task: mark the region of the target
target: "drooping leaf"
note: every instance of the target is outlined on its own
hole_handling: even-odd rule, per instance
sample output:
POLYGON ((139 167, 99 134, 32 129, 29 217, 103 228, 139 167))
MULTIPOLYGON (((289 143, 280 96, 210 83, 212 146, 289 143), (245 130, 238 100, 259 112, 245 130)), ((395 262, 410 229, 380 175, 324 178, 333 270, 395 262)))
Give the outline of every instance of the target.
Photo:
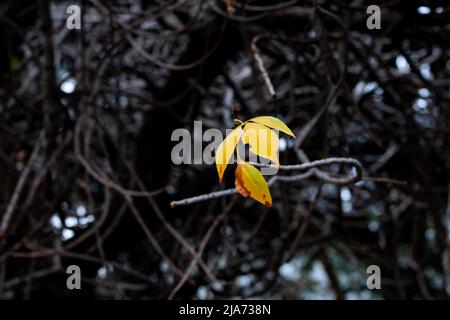
POLYGON ((259 123, 271 128, 273 128, 283 132, 295 138, 295 134, 280 120, 274 117, 268 116, 260 116, 251 119, 248 121, 259 123))
POLYGON ((245 162, 239 163, 235 173, 235 185, 237 192, 238 192, 245 197, 250 197, 268 207, 272 207, 272 200, 270 192, 267 184, 265 180, 260 171, 253 166, 245 162))
POLYGON ((242 126, 239 126, 233 130, 222 142, 217 149, 216 154, 215 160, 219 178, 219 182, 221 182, 226 168, 229 161, 242 135, 243 131, 242 126))
POLYGON ((278 166, 279 166, 278 154, 279 140, 277 133, 262 124, 249 122, 245 125, 244 130, 242 137, 242 141, 246 144, 250 144, 250 151, 255 154, 264 158, 269 159, 278 166))

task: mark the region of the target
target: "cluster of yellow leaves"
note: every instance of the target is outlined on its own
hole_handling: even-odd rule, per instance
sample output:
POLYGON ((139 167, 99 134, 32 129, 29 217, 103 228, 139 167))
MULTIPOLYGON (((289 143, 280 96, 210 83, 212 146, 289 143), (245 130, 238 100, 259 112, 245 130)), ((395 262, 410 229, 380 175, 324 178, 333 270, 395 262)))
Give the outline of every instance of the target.
MULTIPOLYGON (((251 119, 237 126, 224 140, 219 146, 216 152, 216 165, 219 177, 219 181, 221 182, 226 168, 240 140, 245 144, 249 144, 251 152, 259 156, 270 160, 277 166, 279 166, 278 152, 279 142, 278 134, 271 129, 276 129, 289 135, 295 137, 294 133, 280 120, 276 118, 268 116, 259 116, 251 119)), ((250 197, 268 207, 272 206, 272 198, 267 183, 259 170, 250 164, 241 160, 238 154, 238 165, 235 174, 235 186, 237 191, 245 197, 250 197)))

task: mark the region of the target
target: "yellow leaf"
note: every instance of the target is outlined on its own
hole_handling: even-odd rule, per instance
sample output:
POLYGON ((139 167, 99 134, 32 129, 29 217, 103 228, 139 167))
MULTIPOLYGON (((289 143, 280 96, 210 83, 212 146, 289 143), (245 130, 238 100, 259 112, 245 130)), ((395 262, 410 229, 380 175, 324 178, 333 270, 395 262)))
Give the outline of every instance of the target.
POLYGON ((218 173, 219 177, 219 182, 221 182, 226 168, 229 161, 231 157, 234 152, 243 132, 242 126, 239 126, 232 131, 222 142, 217 149, 216 154, 215 160, 218 173))
POLYGON ((272 207, 272 200, 270 192, 267 184, 264 178, 258 169, 247 163, 243 162, 239 163, 235 173, 235 185, 237 192, 238 192, 245 197, 250 197, 268 207, 272 207))
POLYGON ((250 151, 255 154, 262 157, 269 159, 278 166, 279 166, 278 154, 279 140, 277 133, 262 124, 249 122, 245 125, 244 130, 242 137, 244 144, 250 144, 250 151))
POLYGON ((268 127, 276 129, 285 133, 291 136, 295 137, 295 134, 280 120, 274 117, 268 116, 259 116, 261 117, 256 117, 249 120, 250 121, 262 124, 268 127))

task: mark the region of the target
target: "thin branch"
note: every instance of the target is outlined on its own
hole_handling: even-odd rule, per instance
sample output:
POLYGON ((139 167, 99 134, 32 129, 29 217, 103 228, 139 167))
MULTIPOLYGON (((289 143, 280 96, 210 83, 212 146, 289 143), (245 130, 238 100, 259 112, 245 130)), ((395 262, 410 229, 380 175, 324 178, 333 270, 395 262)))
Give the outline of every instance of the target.
POLYGON ((143 191, 129 190, 124 188, 104 174, 101 170, 97 168, 92 164, 83 156, 81 152, 80 141, 79 137, 81 129, 81 125, 85 115, 81 114, 77 122, 75 127, 74 138, 74 152, 76 157, 89 174, 95 179, 103 185, 112 189, 120 193, 125 196, 136 197, 149 197, 157 195, 165 191, 167 187, 163 187, 153 191, 143 191))
POLYGON ((44 130, 41 130, 38 140, 34 147, 30 157, 27 164, 23 170, 17 183, 11 198, 9 202, 4 215, 3 216, 0 227, 0 237, 4 236, 9 225, 12 215, 14 211, 27 178, 31 170, 32 165, 36 159, 44 140, 44 130))
POLYGON ((228 212, 232 207, 236 201, 232 201, 223 211, 223 212, 216 217, 210 227, 207 231, 205 236, 200 244, 199 249, 194 257, 186 271, 184 276, 170 294, 168 298, 170 300, 172 300, 176 294, 181 288, 188 279, 190 274, 193 270, 199 261, 214 230, 217 226, 225 217, 228 212))
MULTIPOLYGON (((278 169, 287 171, 292 170, 311 170, 306 173, 292 176, 274 176, 269 180, 268 184, 271 185, 277 181, 290 182, 297 181, 308 178, 314 175, 319 179, 329 183, 340 184, 349 184, 357 182, 362 179, 363 169, 362 165, 358 160, 350 158, 328 158, 326 159, 318 160, 306 163, 293 165, 281 165, 278 169), (323 171, 316 169, 319 167, 332 164, 347 164, 352 166, 355 168, 356 174, 343 177, 334 177, 323 171)), ((171 207, 186 205, 226 196, 236 194, 236 190, 233 188, 210 193, 172 202, 170 204, 171 207)), ((271 165, 251 162, 249 164, 260 167, 267 167, 278 168, 274 165, 271 165)))
POLYGON ((235 194, 236 190, 233 188, 229 189, 227 189, 222 191, 214 192, 193 197, 177 201, 173 201, 169 204, 172 208, 176 206, 187 205, 198 202, 206 201, 211 199, 218 198, 226 196, 235 194))
MULTIPOLYGON (((152 197, 147 197, 146 199, 155 212, 155 213, 165 227, 182 246, 195 258, 196 253, 195 248, 193 248, 187 240, 170 224, 164 216, 156 202, 152 197)), ((200 265, 211 282, 218 281, 206 263, 200 258, 200 265)), ((128 161, 124 161, 139 186, 145 192, 145 187, 142 181, 138 176, 132 165, 128 161)))
POLYGON ((260 52, 257 46, 257 41, 261 39, 262 38, 266 38, 270 37, 270 34, 266 33, 267 34, 261 34, 254 37, 251 42, 251 49, 253 53, 254 58, 261 73, 267 88, 272 98, 276 98, 276 93, 272 83, 265 67, 262 59, 260 55, 260 52))

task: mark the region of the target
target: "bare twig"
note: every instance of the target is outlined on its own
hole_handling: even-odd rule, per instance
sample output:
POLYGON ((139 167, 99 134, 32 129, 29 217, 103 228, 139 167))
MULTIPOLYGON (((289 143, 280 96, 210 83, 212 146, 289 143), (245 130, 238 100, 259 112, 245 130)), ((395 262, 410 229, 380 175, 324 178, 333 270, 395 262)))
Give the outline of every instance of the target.
POLYGON ((268 88, 269 93, 274 99, 276 96, 276 92, 271 81, 263 62, 263 61, 260 55, 260 52, 257 46, 257 41, 261 39, 262 38, 266 38, 270 37, 270 34, 261 34, 254 37, 251 42, 251 47, 253 54, 254 58, 261 73, 267 88, 268 88))
POLYGON ((41 147, 44 141, 44 130, 41 130, 40 134, 31 154, 27 164, 23 170, 17 183, 13 193, 2 219, 0 226, 0 237, 4 236, 8 227, 13 213, 19 199, 21 193, 32 167, 32 166, 38 155, 41 147))
POLYGON ((236 190, 234 188, 230 188, 222 191, 214 192, 207 194, 205 194, 190 198, 177 201, 173 201, 169 204, 172 208, 176 206, 187 205, 198 202, 206 201, 211 199, 218 198, 230 195, 236 194, 236 190))
MULTIPOLYGON (((172 234, 176 240, 183 245, 190 254, 194 257, 196 253, 195 249, 191 246, 189 242, 170 224, 164 216, 156 202, 152 197, 147 197, 146 199, 154 210, 157 216, 163 224, 168 231, 172 234)), ((210 269, 202 259, 200 259, 200 265, 203 269, 211 282, 217 281, 217 279, 214 275, 210 269)), ((139 178, 136 173, 134 169, 130 163, 126 162, 126 164, 133 176, 136 180, 140 188, 145 192, 145 187, 143 183, 139 178)))
POLYGON ((119 184, 114 181, 108 177, 91 163, 85 159, 81 152, 79 134, 80 136, 81 126, 84 119, 84 115, 81 115, 76 124, 74 135, 74 148, 75 154, 77 158, 89 174, 99 182, 105 186, 110 188, 120 193, 125 196, 138 197, 145 197, 154 196, 161 193, 165 191, 166 187, 163 187, 153 191, 141 191, 129 190, 124 188, 119 184))
MULTIPOLYGON (((329 158, 325 159, 319 160, 307 163, 292 165, 280 165, 279 169, 288 171, 293 170, 312 170, 302 174, 291 176, 275 176, 270 179, 268 183, 270 185, 277 181, 292 182, 308 178, 314 175, 318 178, 329 183, 342 184, 350 184, 361 180, 362 176, 362 166, 358 160, 350 158, 329 158), (327 173, 316 169, 317 168, 323 166, 330 165, 332 164, 345 164, 352 165, 355 169, 356 173, 354 175, 350 175, 346 177, 333 177, 327 173)), ((227 189, 221 191, 205 194, 181 200, 171 202, 170 205, 172 208, 176 206, 187 205, 212 199, 236 194, 236 189, 227 189)), ((278 168, 274 165, 271 165, 251 162, 252 165, 262 167, 269 167, 278 168)))
POLYGON ((232 201, 223 211, 223 212, 216 217, 206 233, 200 244, 199 248, 197 252, 186 271, 184 276, 170 294, 168 298, 170 300, 172 300, 176 294, 181 288, 187 280, 190 274, 193 270, 200 259, 212 234, 214 230, 217 226, 225 217, 228 212, 232 207, 236 201, 232 201))

